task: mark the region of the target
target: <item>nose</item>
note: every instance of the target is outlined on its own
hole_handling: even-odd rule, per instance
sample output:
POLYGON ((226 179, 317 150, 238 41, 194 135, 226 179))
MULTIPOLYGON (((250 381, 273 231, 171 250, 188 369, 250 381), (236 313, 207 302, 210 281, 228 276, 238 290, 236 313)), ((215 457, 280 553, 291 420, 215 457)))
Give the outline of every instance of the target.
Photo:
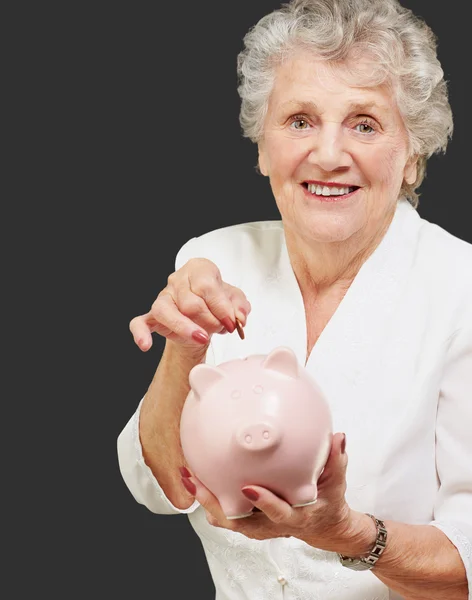
POLYGON ((347 148, 341 125, 335 122, 329 122, 323 124, 312 139, 312 145, 309 156, 309 162, 318 166, 322 171, 329 172, 345 169, 352 165, 352 157, 347 148))
POLYGON ((275 447, 280 443, 281 437, 279 428, 274 424, 265 420, 255 423, 245 424, 239 427, 236 432, 236 442, 239 447, 251 451, 259 451, 275 447))

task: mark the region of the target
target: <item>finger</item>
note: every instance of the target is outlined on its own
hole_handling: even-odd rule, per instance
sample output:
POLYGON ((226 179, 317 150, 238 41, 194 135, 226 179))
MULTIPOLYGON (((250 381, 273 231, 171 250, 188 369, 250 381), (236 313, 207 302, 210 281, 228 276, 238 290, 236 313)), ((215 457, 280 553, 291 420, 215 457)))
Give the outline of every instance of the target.
POLYGON ((205 509, 206 518, 209 524, 215 527, 221 527, 221 525, 217 519, 207 510, 205 509))
POLYGON ((217 498, 207 487, 202 484, 198 478, 193 475, 190 477, 182 477, 182 483, 189 493, 191 493, 205 510, 212 516, 214 520, 211 524, 221 524, 227 521, 226 517, 217 498))
POLYGON ((180 288, 174 290, 172 294, 175 304, 181 313, 210 334, 221 331, 224 327, 219 319, 211 312, 204 299, 196 294, 189 288, 180 288))
POLYGON ((210 313, 217 320, 231 333, 235 330, 235 313, 234 308, 228 296, 225 292, 218 272, 218 277, 216 272, 194 273, 189 274, 189 286, 191 291, 197 296, 203 299, 210 313))
POLYGON ((173 297, 168 293, 161 293, 154 303, 148 316, 148 324, 152 323, 151 331, 152 330, 172 341, 204 345, 205 343, 209 343, 209 336, 206 330, 199 326, 190 319, 181 313, 174 301, 173 297))
POLYGON ((141 350, 145 352, 151 348, 152 344, 152 331, 149 322, 148 318, 149 313, 135 317, 131 320, 129 324, 129 328, 133 336, 134 341, 141 350))
POLYGON ((251 311, 252 307, 246 296, 242 290, 236 287, 226 283, 223 283, 223 287, 231 302, 233 306, 234 310, 235 316, 239 321, 243 327, 245 326, 247 321, 247 317, 251 311))
POLYGON ((261 511, 272 521, 275 523, 282 523, 287 522, 293 518, 293 508, 286 502, 265 488, 255 485, 247 486, 240 491, 261 511))
POLYGON ((324 469, 318 481, 318 489, 323 487, 330 490, 332 489, 336 489, 338 485, 345 485, 346 469, 347 469, 348 459, 345 449, 346 449, 346 437, 344 433, 336 433, 333 437, 330 453, 324 469))
MULTIPOLYGON (((203 300, 210 314, 223 325, 225 329, 231 333, 235 331, 236 317, 244 327, 248 315, 251 309, 251 305, 241 290, 223 281, 219 269, 215 263, 204 258, 196 258, 188 261, 181 270, 172 274, 168 279, 168 286, 176 300, 176 303, 181 309, 183 305, 177 296, 188 290, 203 300)), ((185 308, 182 312, 191 318, 195 315, 195 307, 190 307, 191 313, 185 308)), ((211 332, 223 333, 220 328, 210 323, 211 332)), ((197 321, 202 327, 207 328, 205 323, 197 321)))

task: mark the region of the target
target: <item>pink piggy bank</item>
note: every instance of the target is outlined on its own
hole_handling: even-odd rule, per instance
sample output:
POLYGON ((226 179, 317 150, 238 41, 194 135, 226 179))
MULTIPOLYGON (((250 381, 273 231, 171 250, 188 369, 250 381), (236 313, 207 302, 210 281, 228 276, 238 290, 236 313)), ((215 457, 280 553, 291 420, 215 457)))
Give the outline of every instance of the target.
POLYGON ((254 506, 242 493, 241 488, 253 484, 267 488, 293 506, 304 506, 315 502, 317 495, 317 481, 327 461, 332 441, 332 420, 329 406, 321 390, 304 368, 300 366, 293 351, 287 347, 278 347, 266 355, 253 355, 223 363, 216 367, 203 364, 194 367, 189 374, 190 389, 181 414, 180 433, 183 452, 193 475, 217 497, 227 518, 233 519, 251 516, 254 506))

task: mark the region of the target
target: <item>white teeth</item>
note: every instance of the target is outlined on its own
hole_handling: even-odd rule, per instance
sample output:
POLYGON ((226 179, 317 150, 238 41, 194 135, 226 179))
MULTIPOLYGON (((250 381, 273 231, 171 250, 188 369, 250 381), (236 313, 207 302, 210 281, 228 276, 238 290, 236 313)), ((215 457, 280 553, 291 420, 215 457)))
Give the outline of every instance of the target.
POLYGON ((318 195, 329 196, 344 195, 349 193, 350 189, 349 187, 333 187, 323 186, 315 184, 308 184, 308 189, 310 193, 318 195))

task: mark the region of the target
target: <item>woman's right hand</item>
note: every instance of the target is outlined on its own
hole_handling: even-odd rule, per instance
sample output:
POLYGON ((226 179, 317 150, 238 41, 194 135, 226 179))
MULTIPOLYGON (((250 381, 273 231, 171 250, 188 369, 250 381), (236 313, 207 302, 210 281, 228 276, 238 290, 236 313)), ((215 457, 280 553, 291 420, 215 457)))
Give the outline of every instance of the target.
POLYGON ((177 344, 186 352, 191 353, 206 351, 213 333, 234 332, 236 317, 244 327, 251 307, 245 295, 240 289, 222 281, 219 269, 212 261, 202 258, 193 258, 169 276, 167 285, 159 294, 148 313, 136 317, 131 320, 129 327, 135 342, 142 351, 148 351, 152 345, 152 333, 156 333, 177 344))

